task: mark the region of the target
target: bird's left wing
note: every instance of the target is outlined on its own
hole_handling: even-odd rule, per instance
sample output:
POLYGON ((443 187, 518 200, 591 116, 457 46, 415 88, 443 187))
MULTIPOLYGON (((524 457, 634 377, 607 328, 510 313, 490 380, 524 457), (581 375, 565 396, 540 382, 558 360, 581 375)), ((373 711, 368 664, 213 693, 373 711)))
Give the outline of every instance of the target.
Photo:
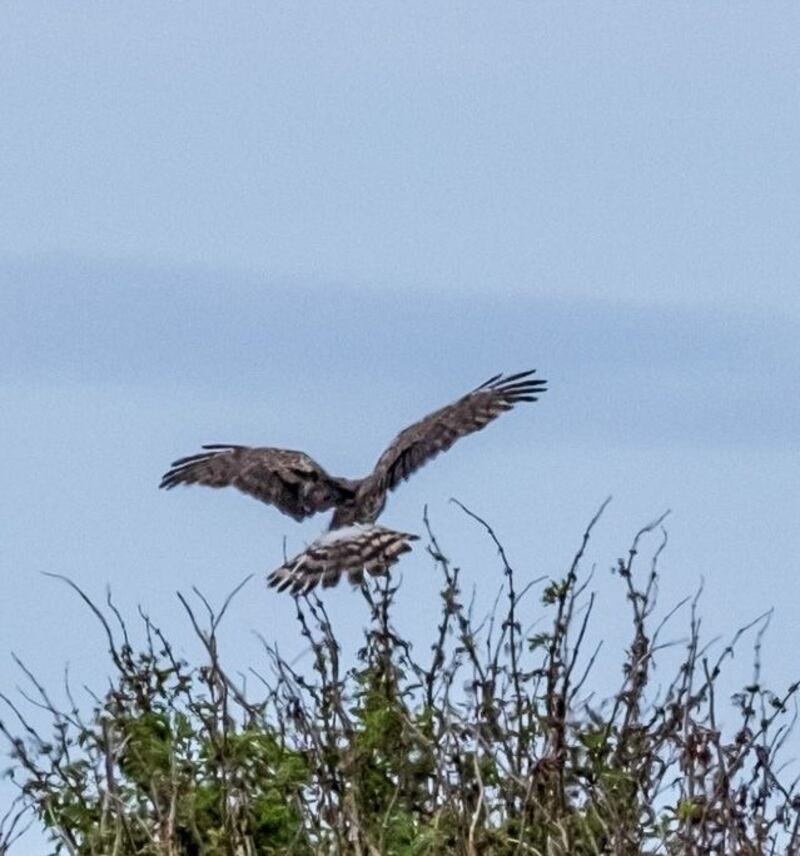
POLYGON ((438 454, 448 449, 461 437, 480 430, 504 412, 512 409, 516 403, 536 401, 545 388, 546 381, 532 378, 535 369, 506 376, 496 375, 456 401, 430 414, 401 432, 380 457, 372 474, 365 479, 364 490, 391 490, 438 454))
POLYGON ((277 508, 299 521, 318 512, 328 510, 353 493, 346 480, 332 477, 315 461, 303 452, 265 447, 251 447, 223 444, 203 446, 204 452, 174 461, 170 469, 162 478, 160 487, 170 489, 179 484, 200 484, 216 488, 231 486, 277 508))

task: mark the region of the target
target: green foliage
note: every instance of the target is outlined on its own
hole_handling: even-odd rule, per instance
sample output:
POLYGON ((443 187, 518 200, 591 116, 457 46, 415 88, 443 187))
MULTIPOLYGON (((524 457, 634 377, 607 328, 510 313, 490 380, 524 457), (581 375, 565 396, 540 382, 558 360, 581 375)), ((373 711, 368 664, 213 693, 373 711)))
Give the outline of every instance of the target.
POLYGON ((301 675, 270 644, 265 646, 271 674, 259 698, 244 692, 220 662, 216 632, 231 598, 217 615, 208 607, 209 627, 201 628, 188 602, 181 598, 208 657, 195 667, 176 657, 166 635, 144 615, 143 642, 135 652, 124 622, 110 600, 103 611, 74 586, 100 621, 107 635, 115 676, 108 691, 83 712, 70 693, 63 711, 21 663, 39 701, 52 717, 52 735, 40 735, 14 700, 0 695, 23 729, 22 738, 0 721, 12 752, 20 802, 0 818, 0 854, 4 854, 28 817, 37 819, 49 836, 55 853, 142 856, 173 854, 344 854, 426 856, 445 853, 556 856, 800 853, 800 795, 781 776, 778 756, 787 736, 797 684, 776 695, 760 685, 758 658, 755 679, 732 699, 738 725, 726 733, 717 722, 715 681, 745 627, 714 661, 701 645, 694 601, 685 655, 671 681, 653 695, 648 688, 666 618, 656 617, 657 563, 666 535, 643 575, 634 564, 642 540, 661 523, 644 528, 615 568, 630 611, 631 637, 618 690, 600 703, 588 686, 598 649, 589 645, 589 625, 596 602, 579 570, 597 514, 573 562, 560 579, 545 584, 538 607, 529 608, 500 547, 507 605, 503 613, 477 626, 462 601, 458 576, 429 530, 430 552, 442 575, 441 612, 428 662, 420 662, 390 621, 395 590, 388 579, 362 591, 367 613, 363 647, 346 672, 324 603, 315 596, 295 600, 299 632, 314 654, 309 672, 301 675), (544 608, 548 628, 529 636, 521 629, 541 621, 544 608))

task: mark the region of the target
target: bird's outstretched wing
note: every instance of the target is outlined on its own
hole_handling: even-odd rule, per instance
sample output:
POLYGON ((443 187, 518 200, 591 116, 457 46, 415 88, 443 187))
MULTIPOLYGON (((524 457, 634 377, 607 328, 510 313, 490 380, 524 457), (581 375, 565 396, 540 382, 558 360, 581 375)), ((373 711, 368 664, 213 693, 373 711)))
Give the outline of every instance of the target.
POLYGON ((418 539, 417 535, 397 531, 373 524, 355 524, 326 532, 300 553, 267 576, 268 585, 280 591, 288 589, 294 594, 306 594, 320 584, 324 587, 336 586, 343 574, 347 574, 350 582, 357 585, 361 582, 365 571, 374 576, 386 573, 402 554, 411 550, 410 542, 418 539))
POLYGON ((179 484, 199 484, 215 487, 232 486, 266 503, 270 504, 299 521, 315 513, 327 510, 352 494, 347 482, 330 476, 321 466, 303 452, 262 447, 256 448, 223 444, 203 445, 204 452, 176 460, 162 479, 159 487, 169 489, 179 484))
POLYGON ((435 456, 451 447, 459 438, 482 429, 502 413, 511 409, 518 402, 536 401, 545 388, 546 381, 532 378, 535 369, 506 376, 496 375, 456 401, 430 414, 401 432, 380 457, 372 474, 366 478, 361 491, 391 490, 435 456))

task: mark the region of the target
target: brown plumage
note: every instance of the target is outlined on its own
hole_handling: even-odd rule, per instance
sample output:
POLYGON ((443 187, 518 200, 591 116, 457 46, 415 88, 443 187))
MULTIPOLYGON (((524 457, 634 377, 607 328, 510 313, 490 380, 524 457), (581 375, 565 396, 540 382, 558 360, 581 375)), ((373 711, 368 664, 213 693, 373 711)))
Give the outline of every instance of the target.
POLYGON ((318 512, 327 510, 347 499, 353 499, 355 485, 347 480, 332 477, 310 457, 303 452, 263 447, 255 448, 224 444, 203 445, 204 452, 177 460, 163 477, 159 487, 169 489, 179 484, 201 484, 213 487, 235 486, 241 491, 276 507, 281 511, 299 521, 318 512))
POLYGON ((270 448, 215 444, 203 446, 204 452, 175 461, 159 486, 168 489, 180 484, 201 484, 213 487, 232 486, 273 506, 297 520, 334 508, 329 532, 271 575, 269 584, 295 593, 308 591, 321 581, 323 586, 334 585, 344 571, 357 582, 366 570, 372 574, 386 571, 416 537, 373 525, 385 506, 387 493, 435 456, 451 447, 462 436, 478 431, 519 402, 535 401, 545 389, 545 381, 533 378, 533 370, 507 376, 496 375, 454 402, 434 412, 400 432, 379 459, 372 472, 360 481, 333 477, 304 452, 270 448))

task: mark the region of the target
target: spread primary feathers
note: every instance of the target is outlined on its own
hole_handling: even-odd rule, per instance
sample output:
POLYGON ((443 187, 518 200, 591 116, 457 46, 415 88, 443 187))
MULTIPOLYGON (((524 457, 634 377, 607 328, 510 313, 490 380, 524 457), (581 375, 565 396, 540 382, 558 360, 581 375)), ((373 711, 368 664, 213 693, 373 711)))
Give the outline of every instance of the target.
POLYGON ((299 451, 223 444, 203 445, 204 452, 177 460, 163 477, 159 487, 170 489, 179 484, 201 484, 213 487, 235 486, 299 521, 318 512, 334 509, 329 531, 312 543, 307 549, 268 576, 269 584, 280 591, 288 588, 294 593, 306 593, 321 582, 324 587, 335 585, 345 572, 352 582, 359 582, 365 570, 371 574, 384 573, 401 554, 411 549, 409 542, 418 537, 374 525, 385 505, 387 493, 435 456, 451 447, 458 438, 480 430, 518 402, 535 401, 545 389, 545 381, 533 378, 533 370, 507 376, 496 375, 454 402, 434 412, 400 432, 379 459, 372 472, 361 480, 333 477, 309 456, 299 451))

